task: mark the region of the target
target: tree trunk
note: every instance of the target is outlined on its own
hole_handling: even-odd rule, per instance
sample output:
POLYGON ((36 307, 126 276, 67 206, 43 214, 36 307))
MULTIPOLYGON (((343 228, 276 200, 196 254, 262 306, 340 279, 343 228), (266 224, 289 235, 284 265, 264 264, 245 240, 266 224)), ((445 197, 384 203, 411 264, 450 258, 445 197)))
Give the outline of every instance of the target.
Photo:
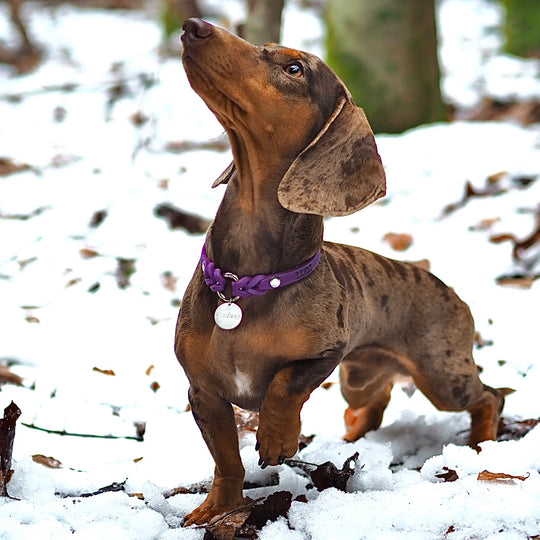
POLYGON ((284 4, 284 0, 248 0, 248 16, 245 28, 245 38, 252 43, 260 45, 267 43, 279 43, 280 39, 281 21, 281 15, 284 4))
POLYGON ((195 17, 200 18, 203 16, 196 0, 162 0, 162 19, 165 37, 169 37, 175 32, 181 29, 183 22, 190 17, 195 17))
POLYGON ((519 56, 540 58, 540 3, 536 0, 504 0, 503 3, 506 9, 505 31, 506 37, 506 41, 505 50, 509 53, 519 56))
POLYGON ((327 61, 349 87, 359 106, 364 108, 374 131, 397 133, 420 124, 444 119, 444 110, 440 94, 434 0, 328 0, 326 14, 328 28, 327 39, 327 61))

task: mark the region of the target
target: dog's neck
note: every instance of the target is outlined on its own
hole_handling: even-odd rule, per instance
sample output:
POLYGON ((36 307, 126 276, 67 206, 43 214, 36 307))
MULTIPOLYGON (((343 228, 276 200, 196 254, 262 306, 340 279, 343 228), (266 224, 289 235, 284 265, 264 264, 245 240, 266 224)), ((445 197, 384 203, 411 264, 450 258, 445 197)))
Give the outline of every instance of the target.
POLYGON ((265 274, 284 271, 296 267, 314 255, 321 247, 323 232, 323 220, 320 216, 290 212, 281 206, 277 197, 277 188, 281 177, 285 171, 280 171, 269 177, 262 179, 247 176, 248 172, 240 170, 229 182, 225 194, 207 238, 207 248, 209 257, 223 270, 232 272, 240 276, 247 275, 265 274))

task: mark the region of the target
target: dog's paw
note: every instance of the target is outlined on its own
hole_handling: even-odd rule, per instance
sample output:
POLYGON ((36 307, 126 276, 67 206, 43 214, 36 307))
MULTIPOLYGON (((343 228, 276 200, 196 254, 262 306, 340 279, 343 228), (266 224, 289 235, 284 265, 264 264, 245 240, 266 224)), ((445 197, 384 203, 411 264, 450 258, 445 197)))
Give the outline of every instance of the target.
POLYGON ((215 501, 211 501, 207 498, 203 503, 184 518, 183 527, 188 527, 192 525, 200 525, 208 523, 225 514, 243 506, 252 501, 248 498, 241 498, 235 504, 230 501, 219 502, 215 501))
POLYGON ((257 433, 256 451, 257 449, 260 455, 259 464, 263 469, 270 465, 281 465, 286 459, 295 455, 298 448, 298 435, 296 431, 292 434, 285 435, 281 433, 275 433, 271 434, 260 427, 257 433))

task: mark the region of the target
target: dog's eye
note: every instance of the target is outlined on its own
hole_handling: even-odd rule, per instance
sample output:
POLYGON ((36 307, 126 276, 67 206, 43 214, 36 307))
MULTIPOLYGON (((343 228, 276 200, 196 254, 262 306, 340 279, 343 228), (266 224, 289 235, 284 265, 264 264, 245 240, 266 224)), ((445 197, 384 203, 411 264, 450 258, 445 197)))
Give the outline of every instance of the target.
POLYGON ((302 65, 299 63, 295 62, 287 65, 284 68, 285 73, 290 76, 295 78, 299 78, 303 76, 304 75, 304 71, 302 65))

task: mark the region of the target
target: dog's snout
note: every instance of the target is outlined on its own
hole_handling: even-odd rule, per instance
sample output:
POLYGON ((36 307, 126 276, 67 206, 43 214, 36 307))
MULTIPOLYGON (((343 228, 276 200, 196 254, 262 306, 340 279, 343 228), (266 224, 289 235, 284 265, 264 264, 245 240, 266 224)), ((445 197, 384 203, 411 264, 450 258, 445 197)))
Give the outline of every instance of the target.
POLYGON ((182 36, 183 41, 187 40, 191 42, 202 41, 208 39, 212 35, 214 28, 211 24, 207 22, 197 18, 190 18, 185 21, 183 25, 184 34, 182 36))

